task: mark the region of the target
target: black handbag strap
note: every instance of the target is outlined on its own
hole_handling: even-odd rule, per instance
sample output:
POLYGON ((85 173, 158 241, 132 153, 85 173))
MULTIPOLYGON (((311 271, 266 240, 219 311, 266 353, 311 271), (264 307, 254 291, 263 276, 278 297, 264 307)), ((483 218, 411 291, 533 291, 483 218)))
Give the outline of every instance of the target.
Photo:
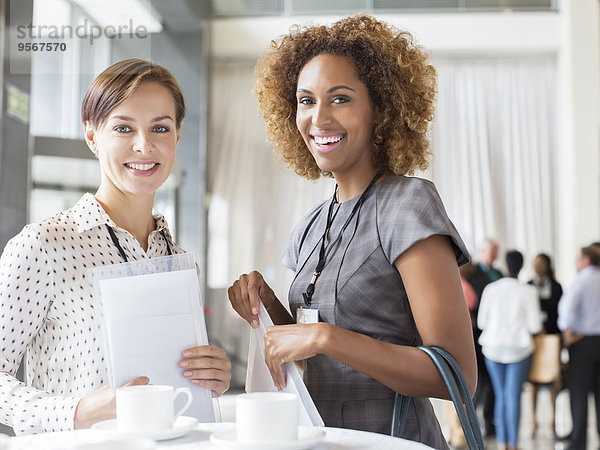
MULTIPOLYGON (((449 391, 466 438, 470 450, 484 450, 483 440, 469 389, 462 373, 454 358, 444 348, 433 346, 419 346, 418 348, 425 352, 433 361, 440 373, 449 391)), ((405 429, 406 418, 410 404, 410 397, 396 394, 392 419, 391 435, 397 437, 403 437, 405 429)))
POLYGON ((396 392, 395 397, 394 407, 392 417, 392 424, 390 436, 395 437, 400 437, 400 438, 404 436, 406 421, 408 413, 410 407, 410 403, 411 397, 401 395, 396 392))

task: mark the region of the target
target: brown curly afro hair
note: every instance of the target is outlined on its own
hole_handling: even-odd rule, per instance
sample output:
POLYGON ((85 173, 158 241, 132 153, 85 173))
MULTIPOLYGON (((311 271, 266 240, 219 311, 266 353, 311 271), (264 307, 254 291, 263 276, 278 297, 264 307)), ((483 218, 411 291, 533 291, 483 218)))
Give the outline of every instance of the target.
POLYGON ((281 152, 284 160, 300 175, 309 179, 317 179, 323 174, 305 144, 296 126, 296 90, 299 73, 307 62, 317 55, 327 53, 344 56, 354 63, 360 80, 367 86, 375 117, 372 144, 373 158, 379 170, 388 171, 398 175, 413 174, 416 169, 426 169, 430 153, 430 144, 427 135, 429 124, 433 118, 436 89, 436 71, 428 62, 428 55, 414 43, 412 35, 394 28, 368 15, 355 15, 338 21, 329 26, 293 26, 288 34, 271 42, 270 46, 257 63, 254 72, 257 79, 254 90, 267 127, 267 136, 281 152))

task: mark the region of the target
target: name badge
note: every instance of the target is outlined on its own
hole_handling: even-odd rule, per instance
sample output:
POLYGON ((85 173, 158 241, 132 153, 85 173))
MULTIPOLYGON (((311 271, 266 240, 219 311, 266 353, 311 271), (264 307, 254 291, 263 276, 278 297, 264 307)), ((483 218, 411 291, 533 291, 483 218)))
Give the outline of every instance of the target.
POLYGON ((304 308, 300 306, 297 309, 297 324, 306 324, 317 323, 319 322, 318 313, 318 309, 304 308))

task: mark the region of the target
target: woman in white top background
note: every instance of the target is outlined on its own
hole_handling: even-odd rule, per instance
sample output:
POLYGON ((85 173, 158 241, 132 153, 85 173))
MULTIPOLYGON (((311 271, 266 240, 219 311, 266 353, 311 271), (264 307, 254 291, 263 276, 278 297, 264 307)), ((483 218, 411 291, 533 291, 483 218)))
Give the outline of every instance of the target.
POLYGON ((534 343, 532 335, 540 332, 542 328, 541 314, 537 292, 534 287, 520 282, 517 278, 523 264, 523 255, 515 250, 507 251, 506 260, 509 276, 487 285, 482 294, 477 320, 478 327, 483 331, 479 340, 492 383, 495 397, 494 417, 496 424, 496 438, 500 450, 516 449, 520 414, 520 399, 522 386, 528 374, 534 349, 534 343))
MULTIPOLYGON (((185 252, 173 240, 163 216, 152 211, 155 194, 171 173, 185 113, 183 94, 173 75, 165 68, 142 59, 129 59, 114 64, 101 73, 88 88, 82 103, 82 117, 86 142, 100 162, 101 184, 95 195, 85 194, 75 206, 44 221, 28 225, 6 245, 0 261, 0 422, 13 427, 17 434, 83 428, 115 416, 114 389, 109 388, 101 330, 101 304, 93 296, 87 273, 89 268, 185 252), (17 380, 14 375, 26 350, 26 384, 17 380)), ((197 385, 208 388, 220 396, 229 387, 230 365, 223 350, 209 346, 182 349, 181 374, 197 385)), ((141 375, 127 384, 144 384, 153 381, 141 375)))

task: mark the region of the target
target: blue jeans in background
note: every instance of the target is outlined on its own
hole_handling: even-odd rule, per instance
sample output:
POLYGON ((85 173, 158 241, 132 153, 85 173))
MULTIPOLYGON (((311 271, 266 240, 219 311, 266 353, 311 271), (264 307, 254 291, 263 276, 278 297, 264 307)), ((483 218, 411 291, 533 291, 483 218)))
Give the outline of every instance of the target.
POLYGON ((521 361, 507 364, 495 362, 485 357, 485 361, 491 380, 495 397, 495 401, 494 416, 496 424, 496 438, 498 443, 513 446, 517 445, 519 419, 520 419, 520 402, 522 385, 526 381, 531 363, 532 357, 531 355, 521 361))

